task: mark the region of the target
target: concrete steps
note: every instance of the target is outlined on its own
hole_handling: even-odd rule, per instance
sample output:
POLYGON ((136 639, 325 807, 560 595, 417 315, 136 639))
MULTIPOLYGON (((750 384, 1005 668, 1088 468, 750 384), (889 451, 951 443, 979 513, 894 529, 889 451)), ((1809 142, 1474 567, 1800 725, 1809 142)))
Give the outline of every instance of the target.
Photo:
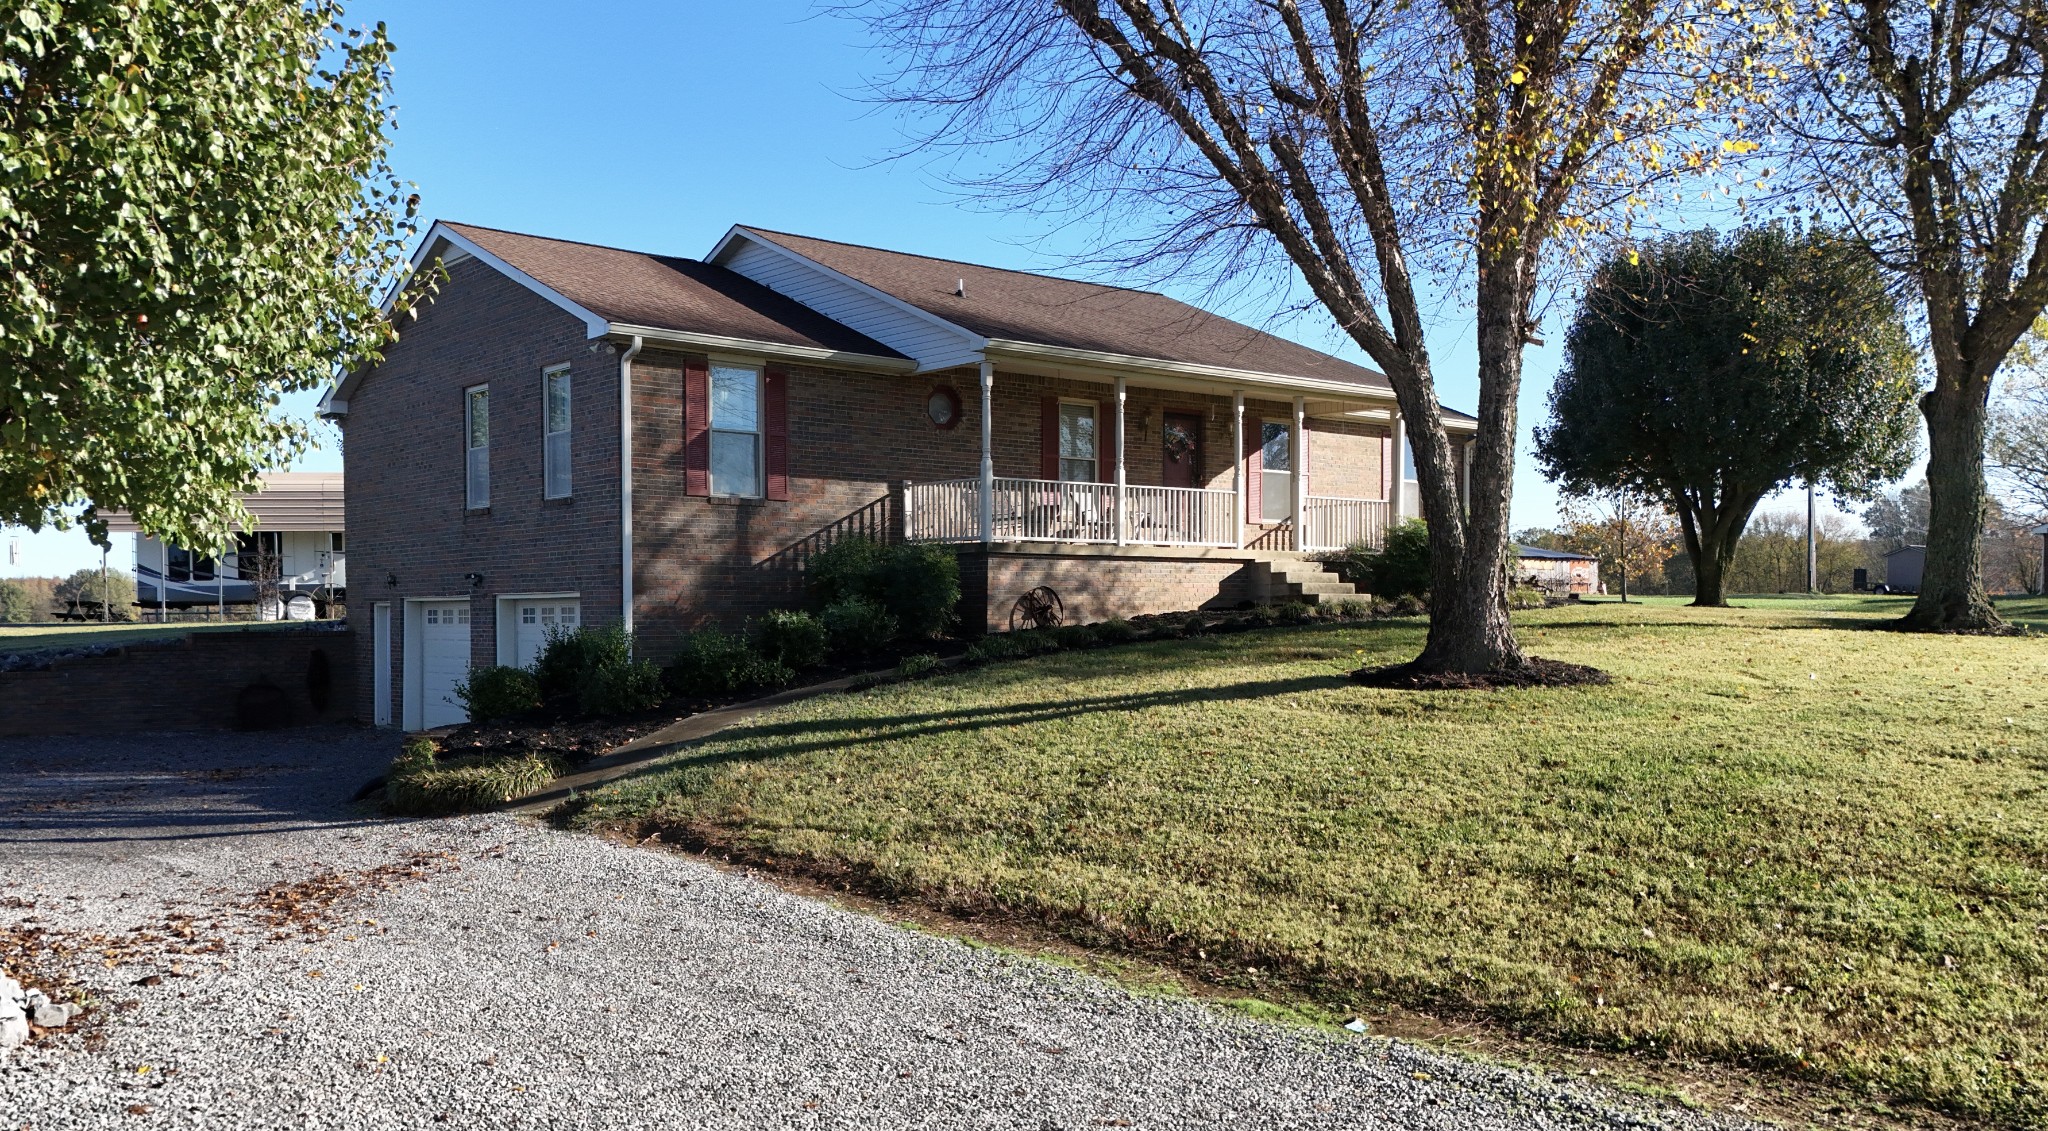
POLYGON ((1316 604, 1363 596, 1362 592, 1355 586, 1345 582, 1319 562, 1305 559, 1288 558, 1263 560, 1257 563, 1264 573, 1262 581, 1263 603, 1282 604, 1292 601, 1316 604))

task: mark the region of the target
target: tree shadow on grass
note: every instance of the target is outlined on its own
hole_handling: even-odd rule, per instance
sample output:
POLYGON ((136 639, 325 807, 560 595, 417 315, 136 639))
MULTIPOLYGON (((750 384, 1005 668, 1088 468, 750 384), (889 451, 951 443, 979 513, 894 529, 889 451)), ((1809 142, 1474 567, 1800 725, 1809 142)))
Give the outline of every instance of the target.
POLYGON ((1348 673, 1332 673, 1286 679, 1059 700, 970 707, 953 710, 883 716, 853 716, 734 726, 678 746, 638 769, 605 784, 619 786, 669 774, 736 763, 750 763, 949 734, 971 734, 1108 712, 1129 712, 1155 708, 1262 699, 1284 694, 1352 688, 1348 673), (693 755, 688 752, 715 744, 718 749, 693 755))

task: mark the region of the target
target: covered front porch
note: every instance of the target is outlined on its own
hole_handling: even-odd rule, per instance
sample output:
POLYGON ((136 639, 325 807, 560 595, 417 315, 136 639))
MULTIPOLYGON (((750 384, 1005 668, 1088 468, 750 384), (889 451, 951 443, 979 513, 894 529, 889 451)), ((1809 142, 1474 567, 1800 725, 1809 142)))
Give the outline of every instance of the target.
POLYGON ((1387 390, 1364 386, 1288 396, 1275 387, 1158 377, 1080 373, 1067 366, 1015 372, 984 361, 979 374, 980 465, 977 473, 901 483, 901 537, 913 541, 995 544, 1063 543, 1306 552, 1381 545, 1387 525, 1415 513, 1401 470, 1407 464, 1399 416, 1387 390), (1030 467, 1035 431, 1037 475, 1014 474, 1030 467))

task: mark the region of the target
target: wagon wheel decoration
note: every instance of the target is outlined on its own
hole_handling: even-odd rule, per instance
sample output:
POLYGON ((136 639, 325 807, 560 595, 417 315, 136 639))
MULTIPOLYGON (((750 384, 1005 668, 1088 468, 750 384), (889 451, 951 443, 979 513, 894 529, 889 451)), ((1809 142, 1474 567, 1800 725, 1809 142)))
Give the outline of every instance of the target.
POLYGON ((1057 627, 1063 622, 1063 605, 1059 594, 1052 588, 1040 585, 1020 596, 1012 607, 1010 618, 1010 627, 1012 631, 1029 628, 1035 629, 1057 627))

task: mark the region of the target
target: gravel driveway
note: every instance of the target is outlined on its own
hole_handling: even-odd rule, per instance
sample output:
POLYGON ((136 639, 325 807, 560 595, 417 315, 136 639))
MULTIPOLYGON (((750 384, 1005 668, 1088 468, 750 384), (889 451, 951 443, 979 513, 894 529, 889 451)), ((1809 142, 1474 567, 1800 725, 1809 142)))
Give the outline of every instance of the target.
POLYGON ((1056 966, 907 931, 681 857, 494 817, 395 823, 345 802, 388 759, 393 740, 357 731, 0 742, 0 928, 25 926, 130 939, 82 979, 105 1003, 91 1024, 0 1063, 0 1127, 45 1130, 112 1127, 933 1128, 1256 1127, 1450 1129, 1732 1126, 1374 1039, 1335 1037, 1248 1021, 1189 1001, 1141 997, 1056 966))

